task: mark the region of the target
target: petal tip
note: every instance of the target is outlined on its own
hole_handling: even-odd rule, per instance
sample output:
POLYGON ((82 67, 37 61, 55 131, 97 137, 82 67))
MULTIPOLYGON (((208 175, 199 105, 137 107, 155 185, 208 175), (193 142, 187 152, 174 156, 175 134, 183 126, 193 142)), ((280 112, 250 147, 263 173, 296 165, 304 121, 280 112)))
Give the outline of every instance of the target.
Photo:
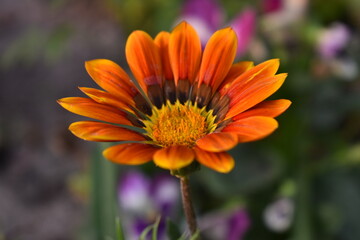
POLYGON ((60 98, 62 99, 57 99, 56 102, 62 106, 64 103, 65 105, 65 99, 67 98, 60 98))
POLYGON ((283 99, 284 105, 285 110, 289 108, 292 104, 292 101, 291 101, 287 99, 283 99))

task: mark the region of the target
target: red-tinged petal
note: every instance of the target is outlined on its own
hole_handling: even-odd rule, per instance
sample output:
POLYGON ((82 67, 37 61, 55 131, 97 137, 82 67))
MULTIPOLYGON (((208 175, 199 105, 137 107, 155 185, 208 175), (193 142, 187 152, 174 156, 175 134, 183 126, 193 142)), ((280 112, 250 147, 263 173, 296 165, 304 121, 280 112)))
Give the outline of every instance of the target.
POLYGON ((130 103, 133 103, 132 97, 138 93, 134 85, 131 81, 129 77, 126 73, 120 66, 113 62, 109 60, 103 59, 96 59, 98 60, 93 60, 85 62, 85 68, 89 74, 97 84, 105 90, 114 95, 126 100, 130 103))
POLYGON ((117 108, 126 110, 133 113, 133 111, 129 106, 130 101, 127 101, 113 95, 107 92, 96 89, 83 87, 79 87, 79 89, 92 99, 97 102, 103 104, 107 104, 113 106, 117 108))
POLYGON ((202 138, 198 140, 197 139, 196 145, 200 148, 206 151, 215 152, 221 152, 226 151, 234 147, 238 143, 238 139, 236 134, 219 132, 221 133, 213 133, 209 134, 202 138))
POLYGON ((69 129, 73 134, 82 139, 90 141, 108 142, 121 141, 143 141, 146 139, 142 135, 133 131, 120 127, 109 124, 99 122, 89 121, 82 121, 73 123, 69 127, 69 129))
POLYGON ((131 33, 127 41, 125 50, 126 56, 127 61, 131 70, 141 87, 147 93, 147 86, 152 85, 158 84, 162 84, 162 71, 161 60, 160 56, 159 49, 155 44, 152 38, 145 32, 137 30, 131 33))
POLYGON ((162 31, 156 36, 154 41, 160 50, 160 53, 163 71, 165 79, 168 80, 173 79, 173 75, 170 62, 169 55, 169 47, 170 33, 168 32, 162 31))
POLYGON ((201 163, 203 165, 221 173, 227 173, 231 171, 234 167, 235 166, 235 162, 231 155, 225 152, 217 152, 219 153, 212 152, 208 152, 196 147, 194 148, 195 152, 197 161, 201 163))
POLYGON ((171 34, 169 44, 169 53, 170 61, 174 77, 176 85, 179 80, 188 80, 193 83, 198 72, 200 64, 202 51, 201 48, 201 43, 198 35, 192 26, 185 22, 183 22, 178 25, 174 29, 171 34))
POLYGON ((155 164, 162 168, 167 169, 173 170, 182 168, 192 163, 195 157, 193 150, 187 147, 183 146, 170 146, 170 147, 159 149, 154 155, 154 160, 155 164))
POLYGON ((123 112, 118 109, 108 105, 100 104, 92 100, 87 98, 75 97, 69 97, 67 98, 59 99, 58 102, 60 105, 69 111, 76 114, 98 120, 112 123, 128 125, 132 125, 130 121, 125 117, 123 112))
POLYGON ((254 67, 254 63, 250 61, 242 61, 232 65, 229 71, 219 88, 222 89, 222 88, 230 86, 231 83, 238 77, 245 72, 254 67))
POLYGON ((235 87, 240 88, 248 83, 252 81, 258 81, 259 79, 263 79, 272 76, 276 73, 278 69, 280 64, 279 59, 271 59, 251 68, 247 71, 246 71, 235 79, 234 79, 229 87, 224 89, 221 89, 221 93, 222 95, 226 94, 228 90, 230 90, 229 91, 235 87))
POLYGON ((277 121, 271 117, 256 116, 250 117, 238 120, 227 125, 221 132, 230 132, 238 135, 238 143, 253 141, 261 139, 271 134, 275 130, 277 129, 278 125, 277 121))
POLYGON ((222 82, 229 71, 233 62, 235 58, 237 46, 237 38, 235 32, 229 27, 215 32, 209 40, 205 48, 202 59, 199 74, 199 87, 203 83, 207 84, 212 86, 214 92, 222 82))
POLYGON ((243 86, 231 86, 228 92, 227 96, 230 97, 230 109, 226 115, 225 119, 231 118, 254 106, 267 98, 279 89, 283 83, 287 76, 287 74, 279 74, 274 76, 249 82, 243 86))
POLYGON ((143 164, 152 160, 153 158, 154 153, 159 149, 152 146, 152 145, 136 143, 131 143, 129 144, 123 144, 110 147, 103 151, 103 153, 104 157, 113 162, 116 163, 120 164, 135 165, 143 164))
POLYGON ((276 117, 283 113, 291 105, 291 101, 284 99, 280 99, 278 100, 274 100, 264 101, 256 105, 252 108, 246 111, 241 113, 233 118, 234 121, 244 118, 250 117, 253 116, 257 116, 276 117))

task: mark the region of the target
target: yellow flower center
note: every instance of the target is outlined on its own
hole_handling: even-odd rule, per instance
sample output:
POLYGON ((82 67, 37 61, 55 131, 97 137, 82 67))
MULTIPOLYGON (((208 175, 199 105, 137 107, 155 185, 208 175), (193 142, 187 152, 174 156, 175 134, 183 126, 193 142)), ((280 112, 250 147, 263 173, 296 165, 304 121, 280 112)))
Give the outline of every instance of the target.
POLYGON ((166 147, 176 145, 182 145, 190 147, 193 147, 195 143, 198 139, 215 130, 216 126, 214 122, 215 118, 212 114, 212 111, 208 111, 204 108, 201 109, 194 105, 188 102, 184 104, 177 102, 174 104, 170 104, 169 102, 160 109, 153 107, 152 115, 149 120, 144 121, 146 131, 148 136, 157 144, 163 147, 166 147))

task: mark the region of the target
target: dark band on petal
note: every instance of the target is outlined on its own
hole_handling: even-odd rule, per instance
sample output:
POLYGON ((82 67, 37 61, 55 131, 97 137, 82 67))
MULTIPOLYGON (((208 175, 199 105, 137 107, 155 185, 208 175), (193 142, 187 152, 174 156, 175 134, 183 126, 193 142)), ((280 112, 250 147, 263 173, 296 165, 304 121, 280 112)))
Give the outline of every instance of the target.
POLYGON ((139 119, 137 116, 129 113, 128 114, 127 112, 126 117, 134 126, 143 128, 145 126, 139 119))
POLYGON ((191 95, 195 96, 195 102, 197 102, 198 106, 198 107, 203 108, 201 107, 206 106, 211 99, 212 93, 212 89, 209 85, 205 84, 201 84, 200 87, 197 87, 196 85, 195 92, 191 95))
POLYGON ((212 98, 210 102, 207 106, 207 110, 210 111, 212 108, 215 112, 214 106, 215 107, 219 101, 221 97, 221 94, 219 92, 215 92, 215 93, 212 98))
POLYGON ((165 100, 169 100, 172 104, 175 103, 176 99, 176 88, 174 80, 165 80, 163 85, 164 91, 164 96, 165 100))
POLYGON ((221 132, 223 128, 227 126, 228 124, 232 122, 232 121, 231 119, 227 119, 227 120, 220 122, 217 127, 215 131, 216 132, 221 132))
POLYGON ((222 121, 225 117, 227 113, 229 110, 229 105, 224 105, 226 106, 221 107, 217 113, 213 115, 216 115, 215 123, 216 122, 222 121))
POLYGON ((177 99, 181 102, 179 103, 184 103, 189 100, 189 94, 191 85, 189 80, 183 79, 179 79, 177 85, 177 99))
POLYGON ((154 85, 149 85, 147 89, 147 93, 150 100, 157 108, 161 108, 164 102, 162 87, 161 88, 160 84, 152 84, 154 85))
POLYGON ((138 94, 134 97, 135 105, 136 103, 136 108, 140 110, 142 112, 147 115, 151 115, 152 111, 151 107, 141 94, 140 93, 138 94))
POLYGON ((230 101, 229 97, 225 96, 223 96, 221 97, 219 93, 216 93, 212 99, 209 105, 211 110, 212 108, 213 110, 213 114, 219 116, 218 119, 221 119, 222 115, 227 113, 229 106, 230 101))

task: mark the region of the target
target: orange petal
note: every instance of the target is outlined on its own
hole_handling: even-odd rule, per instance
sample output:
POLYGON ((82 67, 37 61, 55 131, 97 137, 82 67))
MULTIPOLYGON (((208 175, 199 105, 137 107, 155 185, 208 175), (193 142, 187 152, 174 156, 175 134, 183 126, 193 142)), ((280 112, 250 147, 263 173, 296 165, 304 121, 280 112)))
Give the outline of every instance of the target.
POLYGON ((133 143, 129 143, 131 144, 126 144, 116 145, 112 147, 110 147, 103 151, 103 153, 104 157, 111 161, 115 163, 122 164, 133 165, 137 165, 142 164, 148 162, 152 160, 154 153, 159 149, 147 144, 133 143))
POLYGON ((264 101, 256 105, 252 108, 234 117, 233 118, 234 121, 244 118, 255 116, 278 117, 276 116, 278 116, 284 112, 291 105, 291 101, 284 99, 280 99, 278 100, 274 100, 264 101))
POLYGON ((89 74, 97 84, 105 90, 114 95, 126 100, 131 103, 133 102, 132 98, 137 92, 135 87, 126 73, 120 66, 113 62, 109 60, 103 59, 94 60, 85 62, 85 68, 89 74))
POLYGON ((152 38, 145 32, 137 30, 131 33, 127 41, 125 50, 126 56, 127 61, 131 70, 141 87, 147 93, 147 85, 162 84, 162 71, 161 60, 160 56, 159 49, 155 44, 152 38))
POLYGON ((58 99, 58 103, 63 107, 69 111, 76 114, 87 117, 107 122, 115 123, 117 124, 132 125, 130 121, 125 117, 123 112, 116 108, 106 105, 98 103, 92 100, 87 98, 75 97, 70 97, 66 98, 58 99))
POLYGON ((198 140, 197 139, 196 145, 200 148, 207 151, 214 152, 221 152, 226 151, 234 147, 238 142, 237 136, 236 134, 219 132, 221 133, 213 133, 209 134, 202 138, 198 140))
POLYGON ((250 69, 254 66, 254 63, 250 61, 242 61, 232 65, 228 73, 222 83, 220 87, 219 87, 220 89, 225 87, 226 86, 230 86, 230 82, 231 83, 238 77, 242 74, 250 69))
POLYGON ((73 134, 82 139, 90 141, 108 142, 119 141, 143 141, 146 139, 142 135, 130 130, 120 127, 109 124, 99 122, 89 121, 82 121, 73 123, 69 127, 69 129, 73 134))
POLYGON ((279 63, 279 59, 271 59, 251 68, 247 71, 246 71, 231 82, 231 85, 227 88, 221 89, 221 91, 222 95, 227 94, 226 93, 229 88, 229 92, 235 85, 239 88, 245 85, 249 82, 256 80, 262 79, 273 76, 277 71, 279 67, 280 61, 279 63))
POLYGON ((226 119, 232 118, 234 116, 254 106, 267 98, 279 89, 283 83, 287 76, 287 74, 279 74, 271 77, 262 78, 255 81, 251 81, 243 86, 231 86, 227 95, 230 97, 230 108, 225 118, 226 119))
POLYGON ((80 87, 79 88, 79 89, 92 99, 97 102, 103 104, 107 104, 115 107, 118 108, 126 110, 132 113, 134 113, 132 109, 129 107, 128 103, 130 103, 130 102, 115 96, 107 92, 92 88, 80 87))
POLYGON ((189 148, 184 146, 170 146, 170 147, 159 149, 154 155, 154 160, 155 164, 162 168, 173 170, 182 168, 188 165, 193 162, 195 155, 192 149, 189 148))
POLYGON ((231 171, 234 167, 235 166, 235 162, 231 155, 225 152, 213 153, 215 152, 208 152, 196 147, 193 149, 195 150, 196 158, 201 164, 214 170, 223 173, 227 173, 231 171))
POLYGON ((238 142, 246 142, 258 140, 270 135, 273 131, 277 129, 278 125, 277 121, 271 117, 256 116, 250 117, 238 120, 227 125, 221 132, 230 132, 238 135, 238 142))
POLYGON ((209 40, 205 48, 202 59, 199 74, 199 87, 203 83, 207 84, 212 86, 214 92, 222 82, 228 73, 235 58, 237 47, 237 37, 235 33, 232 28, 228 27, 229 28, 222 29, 214 33, 209 40))
POLYGON ((172 79, 173 79, 173 75, 170 62, 169 55, 169 44, 170 34, 169 32, 161 31, 156 37, 154 41, 160 50, 160 53, 163 71, 165 79, 169 80, 172 79))
POLYGON ((176 85, 177 85, 178 80, 188 80, 193 83, 198 72, 201 59, 201 52, 202 54, 200 38, 192 26, 185 22, 182 22, 174 28, 171 34, 169 44, 169 53, 170 61, 176 85))

